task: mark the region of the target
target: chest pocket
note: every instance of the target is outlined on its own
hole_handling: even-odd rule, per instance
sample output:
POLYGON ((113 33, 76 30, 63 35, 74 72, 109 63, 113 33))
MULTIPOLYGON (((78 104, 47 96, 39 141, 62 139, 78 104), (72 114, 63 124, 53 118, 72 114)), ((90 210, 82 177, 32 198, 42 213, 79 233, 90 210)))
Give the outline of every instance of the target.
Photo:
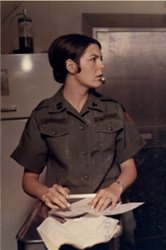
POLYGON ((40 128, 40 132, 42 136, 45 140, 48 146, 48 147, 50 154, 52 154, 57 157, 60 156, 70 155, 69 154, 69 134, 70 134, 68 126, 65 124, 56 124, 51 125, 41 125, 40 128))
POLYGON ((99 148, 101 151, 105 151, 109 150, 114 151, 116 146, 116 143, 117 135, 123 128, 122 123, 118 120, 114 121, 110 120, 112 121, 106 120, 108 121, 103 121, 99 123, 96 124, 96 132, 98 136, 99 144, 99 148))

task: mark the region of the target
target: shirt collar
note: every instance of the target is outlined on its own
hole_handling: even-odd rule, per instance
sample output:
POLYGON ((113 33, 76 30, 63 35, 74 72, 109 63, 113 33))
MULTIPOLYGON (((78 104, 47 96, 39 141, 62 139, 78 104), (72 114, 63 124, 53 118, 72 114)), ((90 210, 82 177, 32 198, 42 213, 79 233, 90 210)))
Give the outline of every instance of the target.
POLYGON ((66 110, 67 108, 65 100, 63 94, 63 85, 59 90, 52 98, 50 106, 48 110, 49 113, 60 113, 66 110))
MULTIPOLYGON (((94 89, 90 89, 89 94, 89 95, 88 99, 83 108, 81 112, 81 116, 82 115, 88 111, 91 110, 102 112, 104 112, 104 106, 102 101, 103 99, 102 95, 94 91, 94 89)), ((59 90, 52 98, 50 106, 48 110, 49 113, 60 113, 68 109, 68 104, 65 99, 63 95, 63 85, 59 90)))
POLYGON ((96 92, 95 91, 94 89, 90 89, 89 93, 89 97, 86 104, 85 103, 85 107, 86 107, 90 110, 98 111, 100 112, 104 112, 104 106, 102 101, 101 100, 101 94, 100 94, 96 92))

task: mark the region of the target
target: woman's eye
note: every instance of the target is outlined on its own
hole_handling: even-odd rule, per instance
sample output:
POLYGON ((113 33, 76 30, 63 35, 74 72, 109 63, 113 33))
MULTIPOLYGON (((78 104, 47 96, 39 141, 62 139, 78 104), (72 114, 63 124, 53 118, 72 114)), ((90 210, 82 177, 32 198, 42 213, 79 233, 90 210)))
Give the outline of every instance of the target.
POLYGON ((96 59, 95 57, 90 60, 94 61, 96 60, 96 59))

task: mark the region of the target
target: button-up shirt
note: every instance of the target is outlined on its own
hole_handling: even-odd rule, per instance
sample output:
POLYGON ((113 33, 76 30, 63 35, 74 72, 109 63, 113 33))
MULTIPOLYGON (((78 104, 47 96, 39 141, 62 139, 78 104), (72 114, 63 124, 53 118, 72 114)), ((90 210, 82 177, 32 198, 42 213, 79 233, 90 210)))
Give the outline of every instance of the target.
POLYGON ((18 146, 12 154, 11 157, 15 159, 19 164, 29 170, 40 174, 47 165, 46 178, 46 185, 50 187, 59 180, 64 187, 68 187, 71 193, 88 193, 95 192, 101 188, 107 187, 117 179, 120 173, 119 164, 133 157, 145 144, 144 140, 139 134, 133 121, 128 116, 122 106, 113 99, 99 94, 91 90, 87 101, 83 107, 80 113, 71 106, 63 96, 63 86, 53 97, 43 100, 33 111, 25 127, 18 146))

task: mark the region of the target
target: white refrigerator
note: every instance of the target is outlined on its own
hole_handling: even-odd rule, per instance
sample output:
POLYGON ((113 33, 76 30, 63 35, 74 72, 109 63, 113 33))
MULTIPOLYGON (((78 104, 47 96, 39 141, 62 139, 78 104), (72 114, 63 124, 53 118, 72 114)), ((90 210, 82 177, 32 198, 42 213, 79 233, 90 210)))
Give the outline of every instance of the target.
MULTIPOLYGON (((30 54, 2 55, 1 58, 1 249, 6 250, 17 250, 17 246, 16 235, 34 206, 36 202, 36 199, 30 197, 23 192, 21 184, 23 172, 23 168, 17 164, 14 160, 9 157, 18 144, 21 135, 25 124, 32 111, 41 100, 51 96, 62 86, 54 80, 51 67, 50 67, 47 54, 43 53, 44 54, 30 54)), ((44 182, 44 172, 41 177, 44 182)))

